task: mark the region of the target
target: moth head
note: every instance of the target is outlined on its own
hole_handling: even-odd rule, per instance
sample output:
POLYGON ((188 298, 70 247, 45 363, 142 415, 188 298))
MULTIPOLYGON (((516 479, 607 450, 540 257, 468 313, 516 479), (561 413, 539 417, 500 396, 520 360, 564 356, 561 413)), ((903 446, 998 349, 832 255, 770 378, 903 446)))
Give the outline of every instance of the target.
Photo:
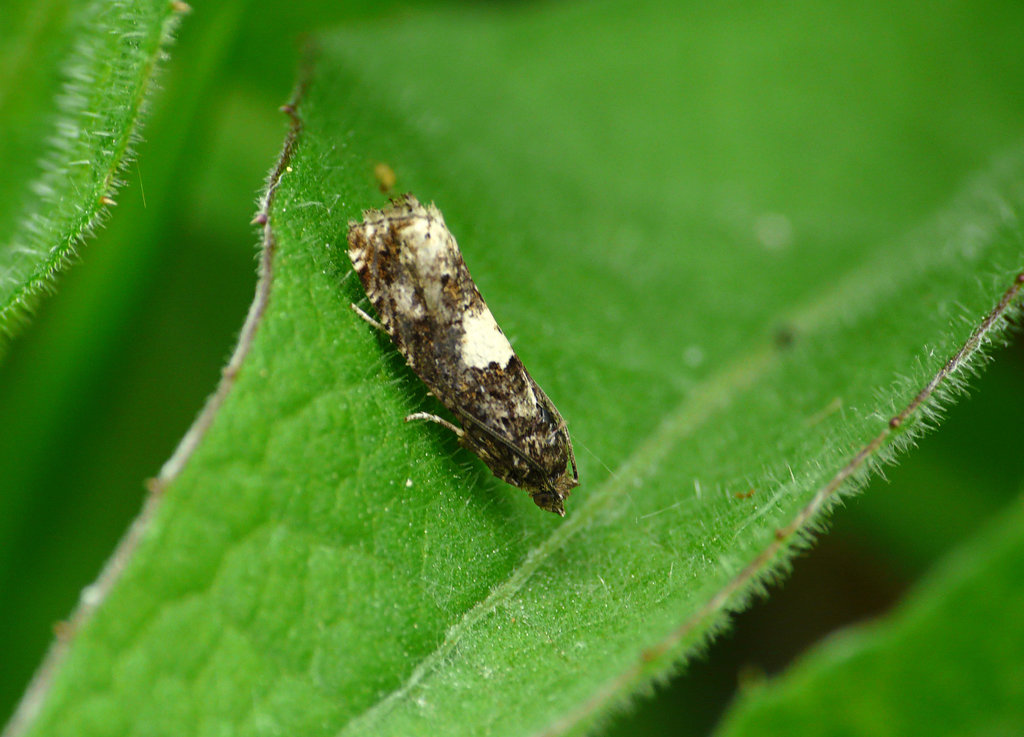
POLYGON ((578 479, 566 472, 557 478, 547 487, 532 494, 532 498, 536 505, 542 509, 552 512, 560 516, 565 517, 564 501, 569 495, 572 489, 579 485, 578 479))

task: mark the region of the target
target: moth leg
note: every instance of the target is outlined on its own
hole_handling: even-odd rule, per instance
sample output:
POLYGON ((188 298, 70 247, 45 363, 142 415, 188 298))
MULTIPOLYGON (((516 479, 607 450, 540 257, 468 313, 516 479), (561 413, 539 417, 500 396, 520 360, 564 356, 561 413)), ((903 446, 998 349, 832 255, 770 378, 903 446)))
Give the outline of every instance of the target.
POLYGON ((364 311, 354 303, 351 303, 351 307, 361 318, 374 327, 383 332, 387 332, 383 325, 364 311))
POLYGON ((465 433, 462 429, 450 422, 438 416, 424 412, 416 412, 405 417, 405 422, 417 420, 426 420, 443 426, 455 433, 457 437, 462 438, 465 433))

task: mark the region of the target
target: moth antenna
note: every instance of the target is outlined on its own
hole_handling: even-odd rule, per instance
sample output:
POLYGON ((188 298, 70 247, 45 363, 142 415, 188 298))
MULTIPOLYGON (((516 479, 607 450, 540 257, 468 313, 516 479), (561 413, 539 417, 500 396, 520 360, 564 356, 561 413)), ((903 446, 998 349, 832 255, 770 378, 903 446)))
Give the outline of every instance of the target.
POLYGON ((460 416, 465 420, 475 425, 494 440, 502 445, 511 451, 528 465, 536 471, 543 474, 544 471, 539 464, 519 448, 497 433, 481 421, 470 415, 464 414, 460 416))
POLYGON ((577 438, 577 441, 580 445, 592 458, 598 462, 601 467, 605 469, 612 478, 618 479, 618 474, 614 471, 606 464, 594 452, 589 449, 589 447, 577 438))

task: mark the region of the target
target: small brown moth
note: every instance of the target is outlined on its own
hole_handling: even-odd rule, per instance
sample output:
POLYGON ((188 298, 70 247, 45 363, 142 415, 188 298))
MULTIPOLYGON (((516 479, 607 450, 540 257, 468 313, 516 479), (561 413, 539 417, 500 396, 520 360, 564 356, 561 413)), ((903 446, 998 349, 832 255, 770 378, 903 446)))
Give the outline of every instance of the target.
POLYGON ((349 221, 348 255, 381 322, 352 305, 363 318, 388 334, 411 367, 462 426, 423 411, 404 418, 434 421, 454 431, 462 445, 479 456, 497 477, 528 492, 538 507, 564 516, 564 501, 579 483, 572 444, 562 416, 527 371, 497 324, 471 278, 455 240, 435 205, 425 206, 408 193, 381 210, 366 210, 362 222, 349 221))

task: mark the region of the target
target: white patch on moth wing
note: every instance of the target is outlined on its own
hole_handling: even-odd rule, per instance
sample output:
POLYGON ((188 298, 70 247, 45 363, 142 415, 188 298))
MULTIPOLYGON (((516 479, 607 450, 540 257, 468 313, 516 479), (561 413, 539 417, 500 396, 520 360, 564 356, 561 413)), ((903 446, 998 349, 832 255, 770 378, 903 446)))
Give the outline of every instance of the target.
POLYGON ((378 224, 371 220, 367 220, 361 223, 353 223, 352 227, 361 231, 364 239, 368 243, 373 241, 377 236, 376 232, 378 224))
POLYGON ((536 395, 533 389, 533 381, 527 381, 526 386, 530 399, 530 403, 532 407, 537 407, 538 403, 536 395))
POLYGON ((447 307, 443 291, 446 276, 452 276, 454 269, 453 265, 461 261, 455 240, 442 221, 423 215, 418 214, 409 220, 399 232, 402 243, 400 258, 421 292, 428 311, 440 315, 447 307))
POLYGON ((421 273, 434 269, 438 263, 454 250, 457 250, 454 239, 443 223, 426 217, 414 217, 402 231, 403 238, 416 255, 417 262, 421 273))
POLYGON ((366 266, 366 262, 364 256, 365 253, 362 249, 350 248, 348 254, 353 266, 356 271, 362 271, 366 266))
POLYGON ((444 220, 443 215, 433 202, 427 207, 420 206, 428 217, 439 223, 443 229, 448 230, 444 220))
POLYGON ((391 291, 397 310, 404 315, 416 319, 422 319, 425 313, 424 306, 421 300, 418 299, 415 290, 411 285, 404 283, 398 283, 392 286, 391 291))
POLYGON ((460 348, 460 360, 468 367, 486 368, 492 361, 504 369, 514 354, 510 343, 501 331, 488 308, 484 307, 483 311, 467 311, 462 318, 463 333, 460 348))
MULTIPOLYGON (((349 247, 347 252, 356 270, 360 270, 365 267, 367 250, 365 245, 356 245, 350 235, 349 247)), ((375 229, 373 225, 368 223, 359 223, 351 222, 349 228, 352 233, 359 232, 363 238, 363 244, 367 244, 371 243, 375 233, 375 229)))

